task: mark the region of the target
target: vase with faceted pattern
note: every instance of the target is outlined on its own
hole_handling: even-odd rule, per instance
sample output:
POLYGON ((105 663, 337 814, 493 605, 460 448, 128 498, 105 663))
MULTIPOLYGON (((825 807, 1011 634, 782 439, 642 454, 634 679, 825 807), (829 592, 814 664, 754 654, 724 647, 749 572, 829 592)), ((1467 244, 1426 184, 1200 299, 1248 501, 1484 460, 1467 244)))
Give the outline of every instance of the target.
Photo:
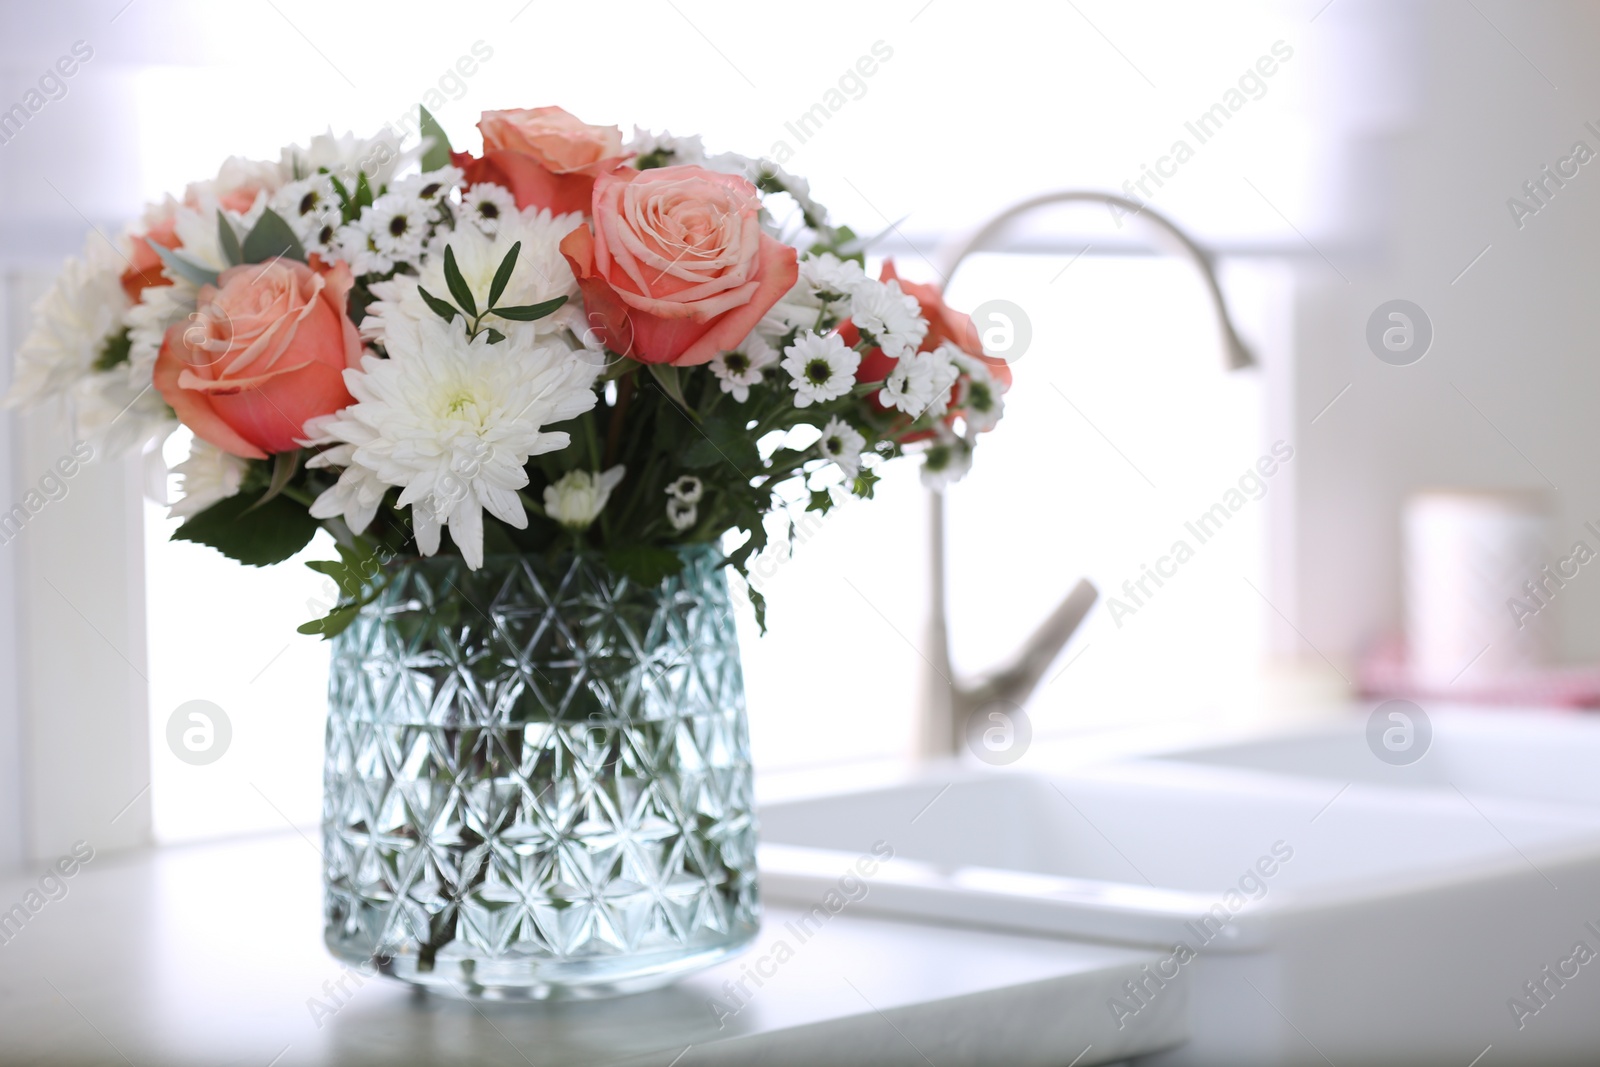
POLYGON ((659 986, 739 952, 757 933, 756 827, 739 652, 719 552, 704 546, 684 550, 684 569, 653 586, 619 575, 594 556, 492 557, 476 572, 452 556, 393 564, 387 587, 333 643, 324 799, 325 942, 339 959, 450 995, 510 998, 606 996, 659 986))

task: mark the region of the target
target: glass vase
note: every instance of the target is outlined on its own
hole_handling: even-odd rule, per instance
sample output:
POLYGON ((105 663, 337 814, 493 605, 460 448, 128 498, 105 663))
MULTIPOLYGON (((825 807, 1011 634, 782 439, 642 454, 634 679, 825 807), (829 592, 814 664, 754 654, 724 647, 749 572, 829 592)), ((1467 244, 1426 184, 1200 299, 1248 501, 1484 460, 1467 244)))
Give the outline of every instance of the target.
POLYGON ((475 573, 451 556, 392 564, 387 587, 334 642, 326 746, 324 818, 326 944, 341 960, 446 994, 507 999, 605 996, 653 988, 735 954, 756 935, 759 919, 755 817, 740 659, 720 552, 705 546, 683 550, 683 570, 652 586, 619 575, 594 556, 492 557, 475 573))

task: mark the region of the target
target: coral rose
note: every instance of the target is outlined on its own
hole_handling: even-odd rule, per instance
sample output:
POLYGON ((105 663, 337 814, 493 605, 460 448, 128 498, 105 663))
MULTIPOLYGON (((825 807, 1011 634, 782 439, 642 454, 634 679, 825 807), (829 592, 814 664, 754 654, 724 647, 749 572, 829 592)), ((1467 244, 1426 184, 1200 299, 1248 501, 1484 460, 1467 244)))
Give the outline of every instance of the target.
POLYGON ((231 267, 220 274, 216 284, 202 287, 195 316, 168 329, 154 369, 154 386, 194 435, 234 455, 257 459, 298 448, 306 420, 335 412, 354 402, 344 384, 343 371, 358 366, 362 350, 357 330, 347 316, 346 303, 353 280, 349 267, 341 261, 330 266, 313 257, 311 266, 288 259, 231 267))
POLYGON ((616 126, 590 126, 558 107, 483 112, 478 125, 484 141, 484 155, 478 159, 467 153, 452 153, 452 163, 464 170, 467 183, 493 182, 510 190, 519 208, 536 207, 559 213, 588 211, 596 177, 623 163, 628 154, 623 150, 621 132, 616 126))
POLYGON ((581 225, 566 236, 559 245, 578 279, 592 328, 609 349, 643 362, 698 365, 740 345, 767 311, 791 288, 798 276, 796 250, 763 233, 758 218, 760 205, 755 187, 742 178, 688 165, 641 171, 623 167, 597 179, 592 203, 593 229, 581 225))

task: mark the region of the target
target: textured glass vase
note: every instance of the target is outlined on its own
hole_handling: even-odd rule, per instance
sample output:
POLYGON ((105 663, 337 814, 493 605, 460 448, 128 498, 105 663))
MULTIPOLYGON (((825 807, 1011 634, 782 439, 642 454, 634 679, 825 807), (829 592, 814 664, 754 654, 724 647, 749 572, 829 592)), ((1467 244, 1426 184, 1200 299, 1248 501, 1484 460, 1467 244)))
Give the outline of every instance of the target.
POLYGON ((337 958, 445 993, 506 998, 607 996, 659 986, 739 952, 757 933, 756 835, 741 668, 720 553, 704 547, 686 550, 683 571, 652 587, 618 575, 594 557, 492 557, 476 573, 451 556, 399 564, 379 598, 334 641, 326 747, 324 819, 326 943, 337 958))

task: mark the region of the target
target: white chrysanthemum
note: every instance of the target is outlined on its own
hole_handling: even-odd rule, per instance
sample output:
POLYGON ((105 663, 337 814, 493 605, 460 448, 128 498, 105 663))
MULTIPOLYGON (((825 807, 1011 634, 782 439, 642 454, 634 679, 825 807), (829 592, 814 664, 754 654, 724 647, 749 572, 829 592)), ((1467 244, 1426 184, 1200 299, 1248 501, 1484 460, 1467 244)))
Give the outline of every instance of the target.
POLYGON ((955 362, 966 375, 962 380, 957 403, 961 410, 968 430, 974 433, 986 432, 995 428, 1004 413, 1004 397, 1007 387, 995 378, 989 366, 982 361, 958 351, 955 355, 955 362))
POLYGON ((815 403, 827 402, 847 394, 853 386, 861 358, 859 353, 844 344, 843 340, 835 333, 821 335, 809 332, 802 335, 785 350, 782 366, 792 377, 791 388, 796 389, 795 406, 803 408, 815 403))
POLYGON ((333 249, 335 236, 343 221, 339 199, 331 178, 324 174, 315 174, 286 185, 273 195, 267 206, 287 222, 308 252, 328 253, 333 249))
POLYGON ((829 302, 841 301, 852 296, 857 288, 871 283, 856 260, 843 260, 830 253, 803 256, 799 262, 800 280, 809 287, 818 300, 829 302))
POLYGON ((146 445, 163 439, 177 427, 172 411, 148 379, 141 382, 132 381, 125 368, 119 367, 106 372, 94 374, 77 385, 70 396, 74 432, 79 439, 92 442, 98 455, 113 459, 143 450, 146 445))
POLYGON ((696 505, 672 496, 667 502, 666 513, 668 520, 674 531, 682 532, 693 526, 698 518, 696 505))
POLYGON ((306 437, 301 443, 318 451, 305 463, 308 468, 339 469, 340 473, 336 484, 318 496, 310 510, 313 517, 324 519, 341 517, 353 533, 360 534, 371 523, 391 486, 380 478, 376 472, 358 463, 354 458, 357 448, 377 440, 378 433, 360 420, 344 418, 342 412, 310 419, 304 427, 306 437))
MULTIPOLYGON (((525 342, 513 337, 492 345, 484 333, 469 341, 459 322, 448 324, 436 318, 404 324, 391 323, 385 340, 390 358, 363 356, 361 369, 345 371, 346 383, 357 403, 307 429, 326 439, 354 444, 349 463, 368 469, 378 481, 402 488, 397 507, 411 507, 413 532, 424 556, 437 553, 445 525, 470 568, 483 563, 483 510, 519 529, 528 523, 518 492, 529 480, 523 468, 530 457, 568 447, 569 434, 544 430, 593 408, 597 370, 563 346, 525 342)), ((334 487, 314 501, 312 515, 321 519, 343 513, 353 494, 334 487)))
POLYGON ((172 472, 179 476, 181 497, 169 507, 169 517, 188 518, 239 492, 248 468, 248 461, 230 454, 199 438, 193 438, 188 458, 173 467, 172 472))
POLYGON ((120 275, 127 265, 123 252, 95 233, 89 236, 83 259, 69 258, 52 285, 33 306, 32 328, 16 352, 13 382, 3 405, 13 407, 66 393, 89 375, 109 339, 122 325, 121 316, 129 304, 120 286, 120 275))
POLYGON ((625 146, 626 151, 633 154, 636 159, 647 158, 658 166, 701 164, 708 159, 700 135, 677 137, 666 131, 658 133, 635 126, 633 137, 625 146))
POLYGON ((917 350, 927 333, 928 323, 921 317, 920 307, 915 298, 903 293, 897 281, 879 282, 867 279, 851 292, 850 320, 887 355, 894 359, 917 350))
POLYGON ((126 312, 125 321, 129 329, 130 347, 128 368, 131 380, 142 386, 150 382, 156 360, 168 329, 173 325, 184 320, 196 310, 197 288, 190 283, 181 280, 176 284, 145 287, 138 303, 126 312))
POLYGON ((936 436, 924 452, 924 460, 921 472, 921 480, 928 489, 940 490, 962 479, 971 468, 972 450, 969 442, 940 424, 936 428, 936 436))
POLYGON ((529 306, 565 296, 568 302, 551 315, 528 323, 491 316, 482 321, 509 337, 542 338, 566 329, 581 334, 586 324, 577 283, 569 264, 559 250, 559 241, 582 221, 578 214, 553 215, 547 210, 529 209, 509 213, 492 236, 464 222, 435 236, 417 276, 404 275, 372 285, 374 300, 361 327, 364 337, 382 342, 391 321, 439 320, 420 295, 419 286, 436 297, 454 303, 444 275, 444 250, 448 246, 480 312, 487 307, 495 274, 513 245, 521 244, 512 276, 496 304, 503 307, 529 306))
POLYGON ((388 191, 402 194, 424 201, 437 204, 448 201, 452 193, 461 186, 465 175, 461 169, 453 166, 447 166, 437 170, 411 175, 392 184, 388 191))
POLYGON ((624 478, 625 468, 620 464, 600 473, 578 470, 571 471, 544 489, 544 506, 549 517, 572 529, 581 531, 592 524, 608 502, 610 494, 624 478))
POLYGON ((951 345, 943 344, 929 352, 915 352, 902 356, 884 382, 884 387, 879 394, 879 400, 884 406, 898 409, 916 419, 926 413, 934 417, 942 416, 947 410, 951 390, 961 375, 952 354, 956 350, 951 345))
MULTIPOLYGON (((200 200, 215 201, 241 189, 258 191, 266 196, 257 195, 255 202, 258 210, 265 198, 278 190, 289 178, 288 173, 271 161, 249 159, 244 157, 228 157, 222 164, 215 178, 191 183, 186 188, 184 201, 190 203, 200 200)), ((210 217, 214 224, 215 216, 213 212, 210 217)))
POLYGON ((494 183, 479 183, 468 188, 462 195, 460 215, 485 233, 493 234, 505 219, 518 213, 515 201, 510 191, 494 183))
POLYGON ((862 452, 865 446, 864 436, 840 418, 834 416, 823 429, 817 447, 822 455, 836 464, 848 478, 854 478, 859 474, 862 452))
POLYGON ((703 496, 703 484, 699 478, 691 475, 682 475, 667 486, 665 491, 668 496, 690 505, 697 504, 703 496))
POLYGON ((379 133, 363 139, 350 132, 335 136, 331 129, 312 138, 307 146, 289 145, 281 151, 278 165, 285 180, 307 177, 323 168, 335 175, 353 192, 358 173, 365 172, 374 189, 384 185, 404 166, 420 156, 421 145, 402 151, 400 138, 391 127, 386 126, 379 133))
POLYGON ((732 395, 735 401, 742 404, 748 401, 750 387, 761 383, 764 377, 763 370, 778 361, 778 353, 758 334, 752 334, 736 349, 718 354, 710 363, 710 369, 719 382, 721 391, 732 395))

